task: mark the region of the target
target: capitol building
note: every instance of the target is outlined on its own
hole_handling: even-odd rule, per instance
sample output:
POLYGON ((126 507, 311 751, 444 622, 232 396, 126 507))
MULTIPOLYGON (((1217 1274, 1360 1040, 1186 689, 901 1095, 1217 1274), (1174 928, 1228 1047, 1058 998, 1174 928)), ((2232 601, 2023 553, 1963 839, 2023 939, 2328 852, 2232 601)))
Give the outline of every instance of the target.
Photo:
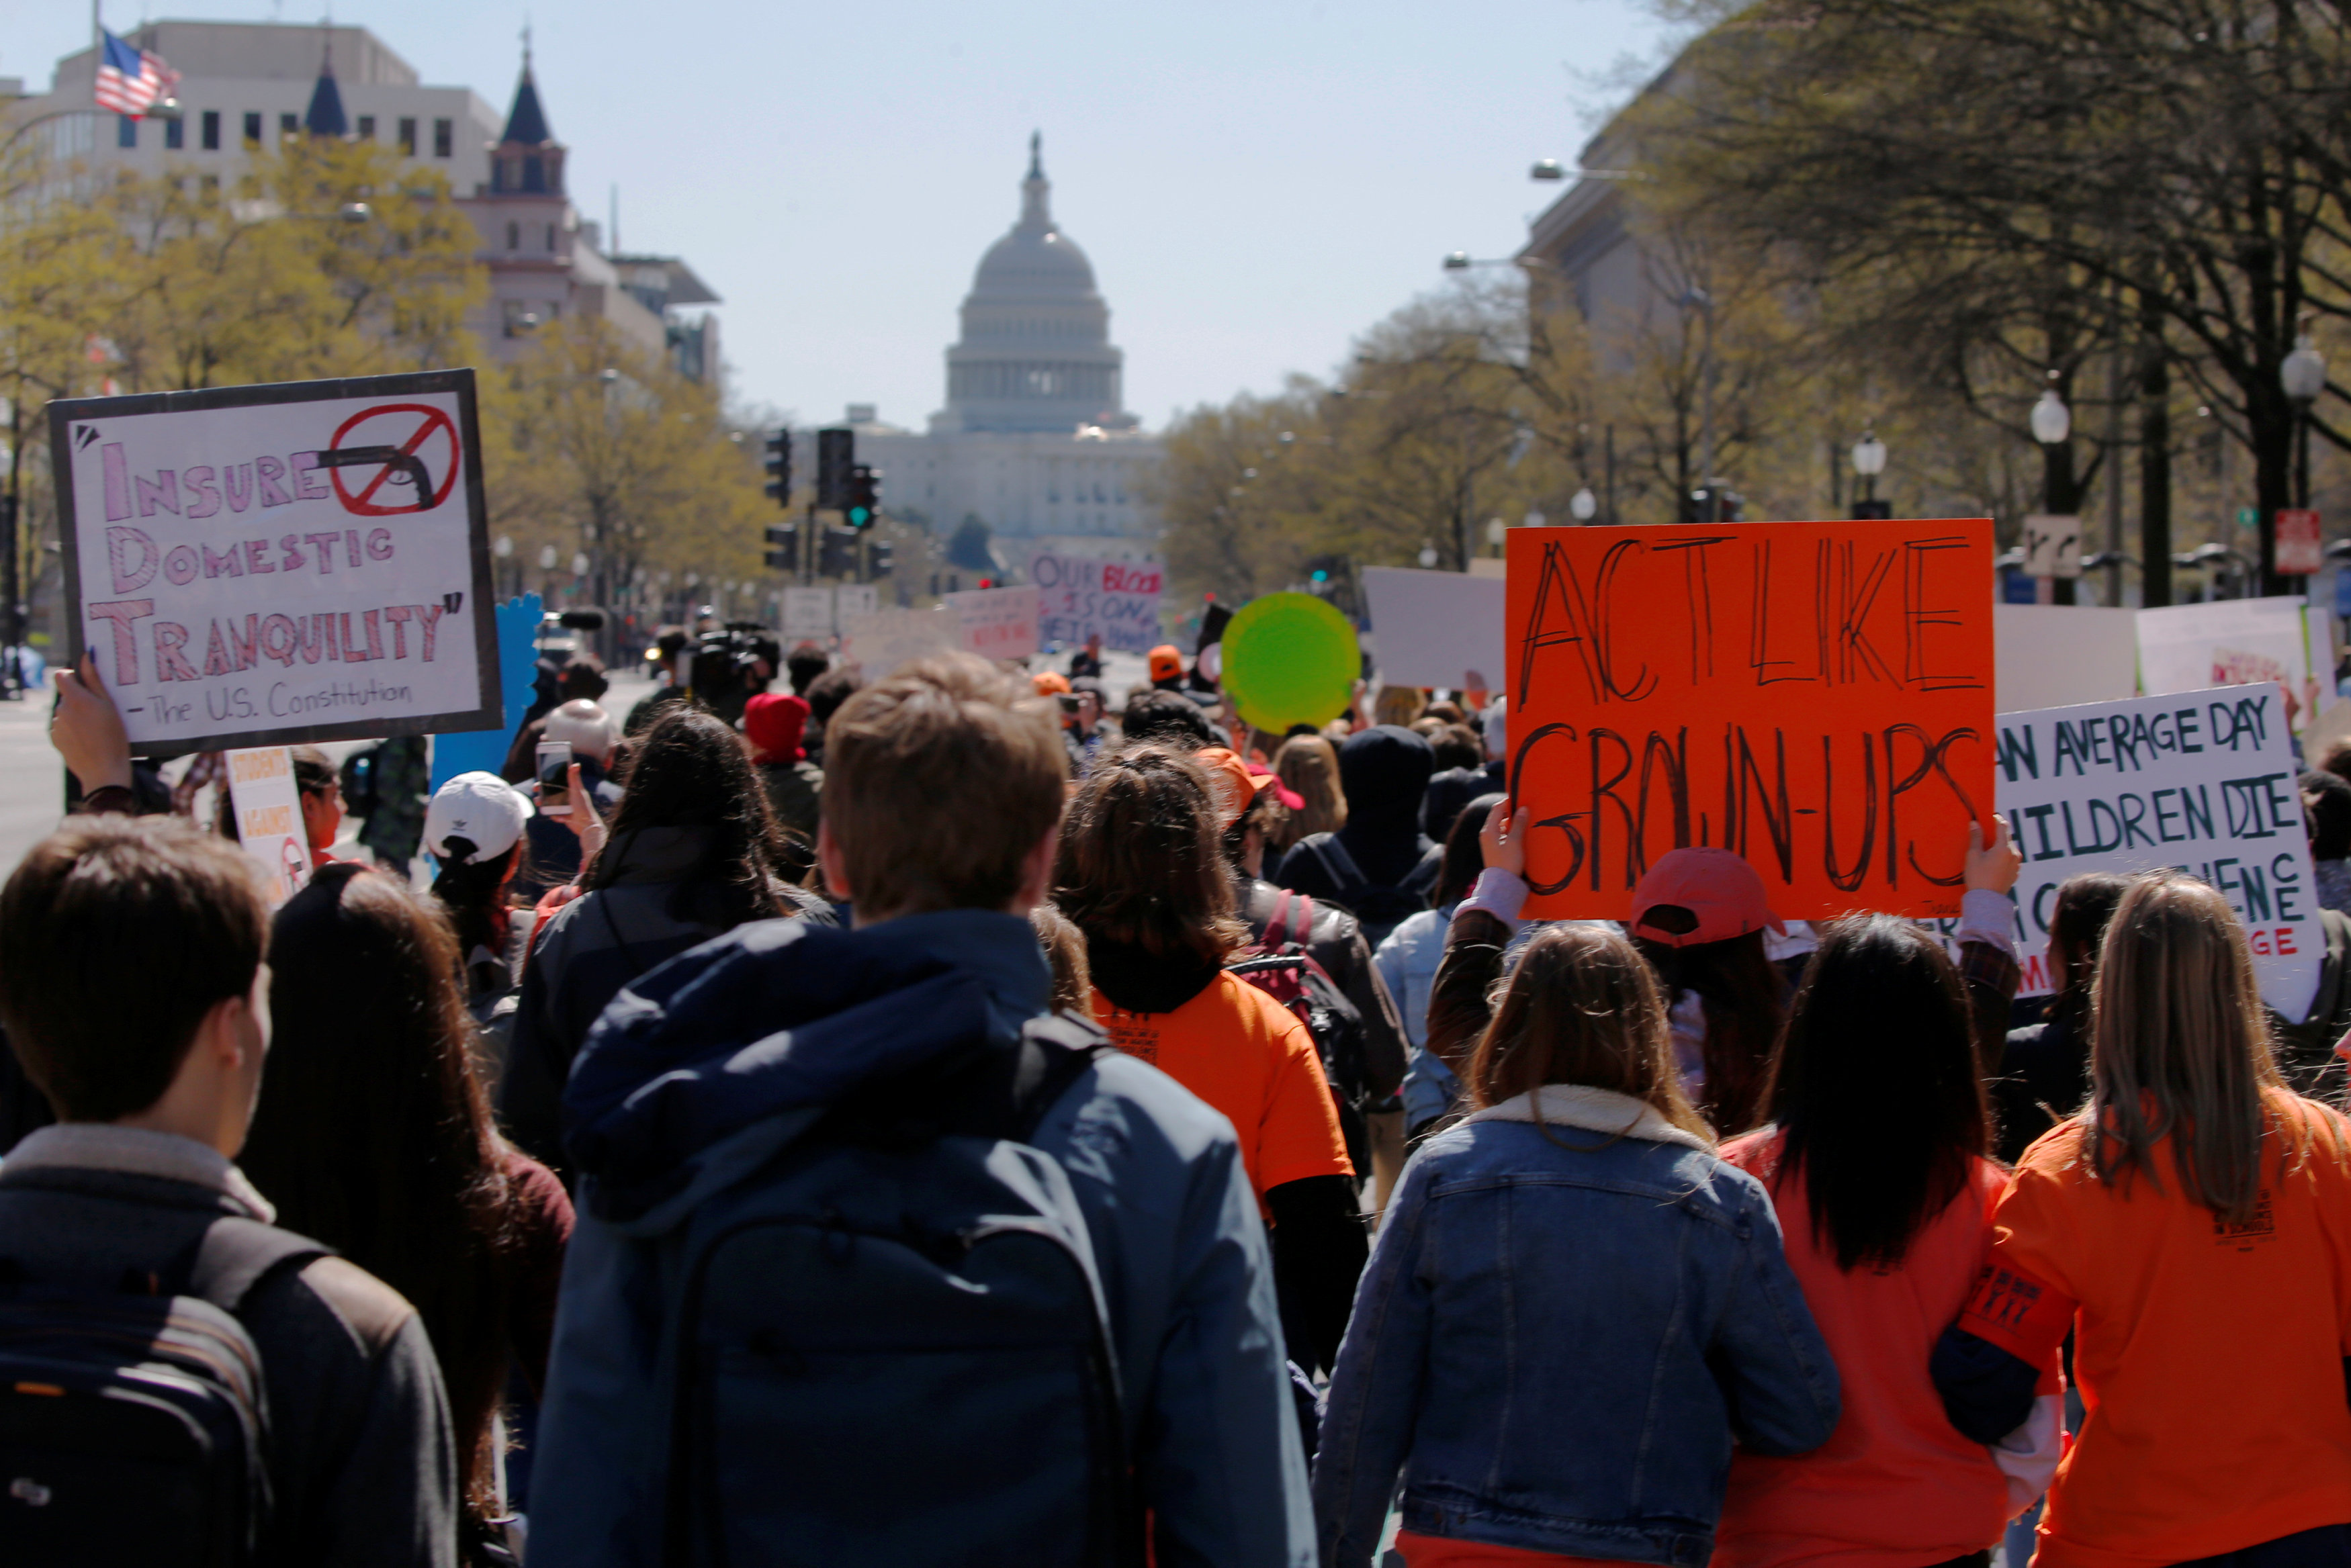
POLYGON ((1031 548, 1050 547, 1099 556, 1139 556, 1155 548, 1158 517, 1145 497, 1163 449, 1123 408, 1123 353, 1110 341, 1110 313, 1085 254, 1053 221, 1039 139, 1032 137, 1019 221, 984 254, 960 310, 960 338, 946 350, 946 404, 922 433, 882 421, 872 404, 851 404, 846 422, 856 431, 856 461, 882 469, 883 508, 895 515, 919 512, 943 542, 974 517, 987 526, 1004 563, 1019 570, 1031 548))

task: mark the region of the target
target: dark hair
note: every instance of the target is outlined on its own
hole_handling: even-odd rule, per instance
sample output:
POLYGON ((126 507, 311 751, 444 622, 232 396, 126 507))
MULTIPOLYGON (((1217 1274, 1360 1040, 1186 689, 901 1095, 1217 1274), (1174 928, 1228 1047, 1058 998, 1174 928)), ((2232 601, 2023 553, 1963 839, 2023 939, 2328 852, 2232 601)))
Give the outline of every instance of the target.
POLYGON ((594 701, 604 695, 610 688, 602 662, 591 654, 579 653, 568 659, 557 677, 557 688, 563 701, 582 700, 594 701))
POLYGON ((2351 856, 2351 781, 2331 772, 2305 771, 2300 775, 2299 787, 2303 795, 2309 829, 2310 853, 2314 860, 2340 860, 2351 856))
POLYGON ((1706 1033, 1702 1048, 1703 1081, 1698 1099, 1699 1108, 1723 1138, 1736 1136, 1759 1125, 1771 1054, 1787 1006, 1785 981, 1766 957, 1761 930, 1723 940, 1677 948, 1637 936, 1631 940, 1658 973, 1669 1010, 1685 992, 1695 992, 1701 999, 1706 1033))
POLYGON ((1137 946, 1153 954, 1189 953, 1217 964, 1246 940, 1246 928, 1235 918, 1233 881, 1220 850, 1217 815, 1207 777, 1187 755, 1158 745, 1123 750, 1097 760, 1070 805, 1060 839, 1053 901, 1089 937, 1137 946))
POLYGON ((330 1245, 416 1305, 446 1383, 467 1506, 478 1511, 491 1501, 491 1424, 505 1382, 519 1206, 471 1055, 474 1030, 456 984, 455 940, 437 910, 394 878, 352 865, 328 866, 278 911, 272 932, 274 1042, 241 1166, 278 1208, 278 1223, 330 1245))
POLYGON ((795 646, 785 659, 785 668, 792 692, 806 698, 811 682, 827 673, 831 663, 829 655, 812 643, 804 642, 795 646))
POLYGON ((109 1122, 150 1108, 168 1089, 206 1015, 219 1002, 250 993, 266 947, 268 918, 250 859, 224 841, 174 817, 76 816, 29 851, 0 891, 0 1013, 23 1068, 62 1120, 109 1122))
POLYGON ((439 871, 430 889, 450 918, 462 961, 479 947, 502 954, 506 942, 510 878, 528 841, 521 836, 504 855, 479 861, 473 858, 475 847, 469 840, 453 836, 444 841, 448 854, 438 860, 439 871))
POLYGON ((843 666, 826 671, 812 680, 803 695, 810 705, 811 722, 821 725, 862 685, 861 674, 854 667, 843 666))
POLYGON ((1458 768, 1476 770, 1482 768, 1485 761, 1482 744, 1475 732, 1458 722, 1445 725, 1429 736, 1437 771, 1458 768))
POLYGON ((1972 1158, 1987 1154, 1991 1125, 1976 1057, 1970 1002, 1955 967, 1938 941, 1911 922, 1888 914, 1852 916, 1829 927, 1811 961, 1770 1066, 1765 1104, 1785 1137, 1773 1183, 1802 1174, 1813 1232, 1834 1249, 1840 1268, 1899 1264, 1914 1237, 1967 1188, 1972 1158))
POLYGON ((1260 834, 1265 853, 1270 854, 1285 849, 1295 836, 1290 833, 1291 815, 1272 788, 1256 790, 1243 810, 1221 834, 1221 848, 1227 863, 1237 874, 1242 870, 1249 832, 1255 830, 1260 834))
POLYGON ((715 714, 688 703, 667 704, 642 739, 606 846, 582 877, 589 891, 609 887, 626 860, 627 846, 637 832, 653 827, 697 827, 714 830, 699 858, 680 880, 669 902, 669 914, 677 919, 724 929, 784 912, 776 884, 788 878, 790 859, 764 790, 735 731, 715 714))
POLYGON ((2062 1022, 2085 1050, 2095 975, 2105 930, 2132 878, 2117 873, 2090 872, 2069 877, 2057 889, 2049 928, 2048 961, 2053 994, 2046 1016, 2053 1023, 2062 1022))
MULTIPOLYGON (((316 745, 301 744, 290 748, 293 776, 298 793, 322 794, 339 787, 339 772, 325 752, 316 745)), ((225 799, 229 794, 225 783, 219 794, 225 799)))
POLYGON ((1150 742, 1187 752, 1219 743, 1216 732, 1199 706, 1178 693, 1153 690, 1130 699, 1121 717, 1122 734, 1128 744, 1150 742))
POLYGON ((1438 877, 1431 898, 1432 908, 1440 908, 1458 901, 1468 895, 1484 867, 1484 850, 1479 837, 1492 811, 1509 797, 1496 792, 1479 795, 1463 807, 1446 837, 1438 877))

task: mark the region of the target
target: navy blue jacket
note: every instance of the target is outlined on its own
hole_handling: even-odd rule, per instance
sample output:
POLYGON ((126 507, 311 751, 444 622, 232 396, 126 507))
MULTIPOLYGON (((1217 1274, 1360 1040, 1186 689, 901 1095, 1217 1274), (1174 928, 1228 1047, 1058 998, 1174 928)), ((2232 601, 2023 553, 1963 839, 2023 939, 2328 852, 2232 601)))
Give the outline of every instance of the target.
MULTIPOLYGON (((701 1200, 754 1175, 847 1093, 987 1040, 1010 1048, 1025 1022, 1049 1011, 1050 975, 1029 923, 1007 914, 962 910, 911 916, 846 932, 792 919, 755 922, 687 951, 630 983, 598 1021, 573 1070, 565 1098, 568 1146, 579 1176, 578 1222, 566 1263, 532 1495, 532 1557, 567 1568, 659 1563, 664 1391, 652 1361, 684 1220, 701 1200)), ((1312 1563, 1312 1523, 1265 1235, 1228 1122, 1154 1067, 1116 1054, 1093 1064, 1047 1114, 1030 1142, 1063 1165, 1085 1214, 1107 1300, 1140 1498, 1155 1513, 1161 1564, 1287 1568, 1312 1563)), ((877 1473, 869 1494, 841 1500, 866 1518, 921 1508, 921 1478, 877 1473)))

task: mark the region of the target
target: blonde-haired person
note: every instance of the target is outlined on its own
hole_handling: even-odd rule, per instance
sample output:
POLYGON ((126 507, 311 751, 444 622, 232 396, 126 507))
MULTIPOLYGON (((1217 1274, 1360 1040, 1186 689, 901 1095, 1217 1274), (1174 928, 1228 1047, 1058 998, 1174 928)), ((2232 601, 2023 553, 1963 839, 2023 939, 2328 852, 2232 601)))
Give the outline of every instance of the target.
MULTIPOLYGON (((1756 1179, 1717 1158, 1708 1130, 1677 1084, 1663 1001, 1647 965, 1623 937, 1600 925, 1553 926, 1528 943, 1468 1067, 1476 1112, 1419 1149, 1388 1209, 1332 1379, 1313 1480, 1323 1563, 1346 1568, 1371 1563, 1401 1473, 1403 1529, 1396 1543, 1405 1564, 1546 1563, 1598 1557, 1664 1564, 1704 1562, 1736 1443, 1750 1453, 1801 1453, 1826 1440, 1839 1417, 1838 1375, 1785 1261, 1770 1197, 1756 1179)), ((1503 830, 1515 842, 1532 824, 1523 810, 1503 830)))
POLYGON ((1274 756, 1273 770, 1284 786, 1302 799, 1302 808, 1292 814, 1291 842, 1315 834, 1336 832, 1346 824, 1347 807, 1340 779, 1337 747, 1322 735, 1294 735, 1283 742, 1274 756))
POLYGON ((2344 1355, 2351 1346, 2351 1149, 2337 1115, 2290 1093, 2279 1079, 2245 935, 2222 895, 2200 880, 2167 869, 2136 878, 2108 924, 2091 1006, 2091 1101, 2027 1149, 1992 1214, 1993 1252, 1973 1300, 1937 1349, 1934 1374, 1956 1425, 1979 1440, 2031 1402, 2037 1362, 2074 1334, 2074 1374, 2088 1415, 2059 1469, 2039 1528, 2035 1568, 2147 1568, 2216 1558, 2255 1568, 2351 1563, 2351 1404, 2346 1401, 2344 1355))

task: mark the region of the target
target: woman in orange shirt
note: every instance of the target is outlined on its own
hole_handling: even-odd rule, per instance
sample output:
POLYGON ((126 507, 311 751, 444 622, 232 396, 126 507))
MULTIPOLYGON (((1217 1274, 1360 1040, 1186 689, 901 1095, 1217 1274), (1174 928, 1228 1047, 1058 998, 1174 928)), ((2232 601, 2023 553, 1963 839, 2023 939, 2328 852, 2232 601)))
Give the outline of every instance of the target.
POLYGON ((1332 1364, 1368 1249, 1353 1177, 1331 1088, 1312 1038, 1296 1015, 1223 967, 1249 936, 1235 912, 1233 882, 1221 852, 1222 826, 1207 776, 1189 757, 1148 745, 1099 759, 1078 789, 1062 826, 1053 901, 1085 936, 1096 1017, 1120 1048, 1159 1067, 1233 1123, 1252 1184, 1270 1222, 1277 1286, 1291 1358, 1310 1370, 1332 1364))
POLYGON ((2338 1116, 2286 1090, 2278 1075, 2245 937, 2225 898, 2204 882, 2168 869, 2137 877, 2112 918, 2095 984, 2089 1105, 2031 1147, 1993 1212, 1993 1255, 1966 1311, 1937 1351, 1934 1374, 1957 1422, 1981 1431, 2008 1425, 2030 1401, 2035 1370, 2071 1329, 2085 1422, 2058 1469, 2040 1526, 2033 1568, 2154 1568, 2227 1556, 2240 1568, 2339 1568, 2351 1562, 2351 1401, 2346 1401, 2344 1356, 2351 1348, 2351 1148, 2338 1116))

